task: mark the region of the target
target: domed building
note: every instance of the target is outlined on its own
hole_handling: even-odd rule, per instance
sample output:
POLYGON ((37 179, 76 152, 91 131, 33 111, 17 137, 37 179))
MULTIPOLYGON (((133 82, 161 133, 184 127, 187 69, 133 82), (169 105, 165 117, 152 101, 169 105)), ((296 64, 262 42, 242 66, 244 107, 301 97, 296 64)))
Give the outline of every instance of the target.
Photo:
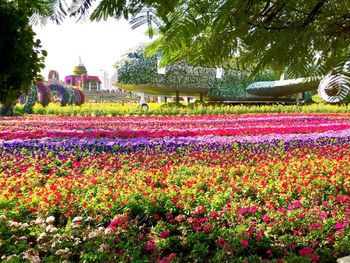
POLYGON ((82 62, 80 56, 79 58, 79 64, 73 68, 73 75, 66 76, 65 79, 65 84, 71 86, 75 86, 83 90, 100 90, 101 84, 101 82, 98 76, 87 75, 87 71, 85 66, 82 62))

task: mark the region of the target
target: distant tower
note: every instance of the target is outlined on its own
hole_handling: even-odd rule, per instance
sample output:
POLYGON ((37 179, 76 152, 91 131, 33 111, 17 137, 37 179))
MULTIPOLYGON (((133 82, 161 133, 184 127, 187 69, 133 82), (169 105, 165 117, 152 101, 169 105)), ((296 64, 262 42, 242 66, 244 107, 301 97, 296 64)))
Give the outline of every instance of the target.
POLYGON ((73 70, 73 75, 78 76, 83 75, 81 74, 87 75, 87 71, 83 63, 82 64, 81 56, 79 56, 79 62, 78 66, 75 66, 73 70))

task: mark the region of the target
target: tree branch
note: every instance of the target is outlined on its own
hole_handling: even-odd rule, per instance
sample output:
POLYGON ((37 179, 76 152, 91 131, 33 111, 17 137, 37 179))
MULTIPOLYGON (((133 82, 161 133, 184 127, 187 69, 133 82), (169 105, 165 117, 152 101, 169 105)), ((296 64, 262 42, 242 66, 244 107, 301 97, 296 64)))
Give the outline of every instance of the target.
POLYGON ((324 4, 327 0, 322 0, 317 3, 308 15, 304 22, 301 26, 303 28, 304 28, 312 22, 320 11, 324 4))

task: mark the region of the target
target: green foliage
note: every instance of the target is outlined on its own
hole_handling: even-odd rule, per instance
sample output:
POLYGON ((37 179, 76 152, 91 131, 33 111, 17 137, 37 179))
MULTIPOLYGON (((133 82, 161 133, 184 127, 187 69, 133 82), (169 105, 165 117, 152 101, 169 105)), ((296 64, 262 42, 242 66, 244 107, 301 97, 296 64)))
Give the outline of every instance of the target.
POLYGON ((282 72, 287 68, 293 76, 304 76, 311 73, 319 75, 330 70, 336 65, 338 60, 348 56, 350 42, 349 35, 348 11, 350 7, 350 3, 342 1, 318 1, 314 0, 292 1, 243 1, 235 0, 213 1, 190 1, 179 1, 175 10, 168 10, 166 17, 169 23, 162 28, 162 34, 159 39, 153 42, 149 48, 152 53, 162 51, 166 54, 163 58, 165 63, 171 63, 183 59, 196 64, 225 65, 240 69, 253 67, 255 72, 267 67, 282 72), (320 57, 316 62, 315 58, 316 54, 320 57))
POLYGON ((197 67, 189 65, 183 61, 173 64, 167 65, 166 70, 164 75, 157 73, 157 54, 147 58, 145 52, 141 49, 137 49, 132 56, 137 58, 125 59, 117 64, 118 70, 118 82, 122 84, 147 84, 172 87, 191 88, 205 88, 210 90, 210 95, 228 97, 246 97, 245 89, 249 84, 255 81, 272 80, 276 78, 275 74, 271 71, 265 71, 253 78, 249 77, 249 72, 226 69, 222 78, 216 78, 216 69, 214 68, 197 67))
MULTIPOLYGON (((228 0, 219 1, 201 0, 178 0, 174 1, 154 0, 117 1, 103 0, 92 13, 91 20, 105 19, 109 17, 124 18, 137 14, 144 7, 155 8, 157 16, 165 23, 160 28, 160 37, 151 44, 149 50, 152 54, 163 51, 163 63, 172 63, 185 60, 194 65, 229 66, 240 70, 254 68, 254 73, 266 68, 271 68, 282 73, 287 66, 289 75, 305 77, 309 74, 323 75, 336 66, 338 60, 348 56, 350 41, 349 35, 350 29, 348 13, 350 8, 350 2, 341 0, 331 1, 308 0, 256 1, 228 0), (315 60, 316 53, 320 59, 315 60)), ((73 15, 79 15, 86 14, 91 5, 92 0, 76 1, 73 15)))
POLYGON ((34 85, 32 85, 29 90, 26 98, 26 102, 24 108, 24 112, 27 113, 31 113, 33 112, 33 108, 35 104, 36 99, 38 94, 37 89, 34 85))
POLYGON ((29 23, 29 18, 32 14, 34 4, 19 4, 18 1, 9 1, 0 0, 0 36, 1 34, 0 43, 0 103, 5 104, 4 109, 8 106, 11 107, 12 103, 19 97, 22 91, 27 92, 32 82, 37 76, 44 66, 42 57, 46 55, 46 51, 40 50, 41 45, 39 40, 34 40, 35 33, 33 31, 29 23))

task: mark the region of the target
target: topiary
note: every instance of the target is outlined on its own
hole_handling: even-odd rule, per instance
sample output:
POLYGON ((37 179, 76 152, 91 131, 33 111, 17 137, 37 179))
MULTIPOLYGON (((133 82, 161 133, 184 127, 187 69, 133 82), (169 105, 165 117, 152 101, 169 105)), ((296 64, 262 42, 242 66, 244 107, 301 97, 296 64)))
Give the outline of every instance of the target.
POLYGON ((66 88, 63 86, 59 84, 51 84, 47 87, 49 87, 51 94, 51 98, 53 98, 53 101, 59 102, 62 105, 60 106, 65 106, 68 104, 69 100, 69 94, 66 88))
POLYGON ((65 87, 66 90, 68 94, 68 105, 72 105, 75 104, 75 91, 74 93, 73 88, 69 87, 65 87))
POLYGON ((74 104, 78 106, 80 106, 82 104, 81 100, 82 102, 81 94, 76 88, 72 88, 72 90, 74 93, 74 104))
POLYGON ((50 89, 43 83, 38 83, 37 87, 38 93, 37 101, 43 106, 45 107, 50 103, 51 99, 50 89))
POLYGON ((24 108, 24 112, 27 113, 31 113, 33 112, 33 108, 37 98, 37 89, 33 84, 30 88, 26 97, 26 102, 24 108))

